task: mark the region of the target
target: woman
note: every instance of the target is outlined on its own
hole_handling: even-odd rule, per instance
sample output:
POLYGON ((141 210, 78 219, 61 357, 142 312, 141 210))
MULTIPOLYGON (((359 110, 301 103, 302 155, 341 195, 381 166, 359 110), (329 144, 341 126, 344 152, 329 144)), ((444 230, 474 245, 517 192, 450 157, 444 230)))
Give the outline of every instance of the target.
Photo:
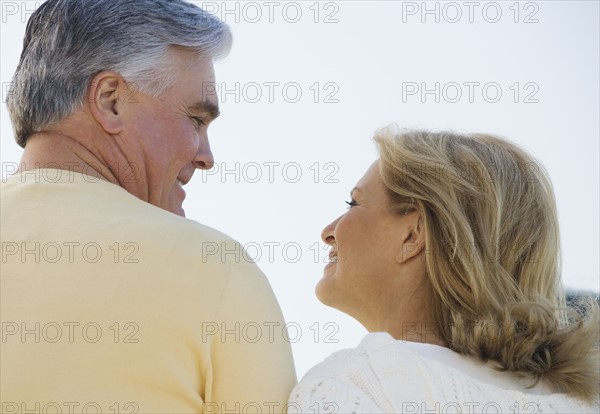
POLYGON ((289 411, 357 413, 368 412, 508 412, 598 412, 599 376, 599 309, 593 300, 580 303, 578 307, 567 311, 560 283, 559 239, 556 207, 551 182, 541 166, 518 146, 493 136, 398 130, 390 127, 375 134, 380 156, 352 191, 349 211, 324 228, 321 238, 331 246, 330 262, 315 290, 319 300, 354 317, 370 332, 356 349, 339 351, 309 371, 290 396, 289 411))

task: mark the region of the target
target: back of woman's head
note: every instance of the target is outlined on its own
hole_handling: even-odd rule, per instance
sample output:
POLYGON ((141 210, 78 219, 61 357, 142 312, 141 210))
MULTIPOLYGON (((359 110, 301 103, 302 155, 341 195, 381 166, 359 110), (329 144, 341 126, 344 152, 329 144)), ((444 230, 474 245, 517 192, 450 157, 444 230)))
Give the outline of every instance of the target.
POLYGON ((559 391, 588 400, 598 399, 598 306, 591 300, 567 311, 560 281, 560 252, 557 214, 552 185, 543 167, 521 148, 503 139, 487 135, 465 135, 443 132, 407 131, 389 127, 377 132, 375 139, 379 146, 381 175, 393 204, 399 212, 411 205, 422 213, 426 232, 425 257, 432 306, 430 310, 442 340, 454 351, 496 362, 499 369, 511 371, 535 379, 544 378, 559 391))

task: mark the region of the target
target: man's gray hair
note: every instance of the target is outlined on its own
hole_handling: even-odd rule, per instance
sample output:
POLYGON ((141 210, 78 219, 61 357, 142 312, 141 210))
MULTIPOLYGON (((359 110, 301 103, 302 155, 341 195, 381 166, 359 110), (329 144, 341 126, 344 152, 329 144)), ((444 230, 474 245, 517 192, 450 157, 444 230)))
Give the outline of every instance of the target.
POLYGON ((217 18, 194 5, 181 0, 48 0, 35 11, 28 22, 21 56, 7 101, 17 143, 24 148, 28 136, 68 116, 83 105, 89 84, 93 77, 102 71, 109 70, 117 72, 137 90, 158 97, 170 87, 179 74, 170 69, 169 51, 173 47, 180 47, 214 59, 227 54, 231 46, 232 36, 228 26, 217 18))

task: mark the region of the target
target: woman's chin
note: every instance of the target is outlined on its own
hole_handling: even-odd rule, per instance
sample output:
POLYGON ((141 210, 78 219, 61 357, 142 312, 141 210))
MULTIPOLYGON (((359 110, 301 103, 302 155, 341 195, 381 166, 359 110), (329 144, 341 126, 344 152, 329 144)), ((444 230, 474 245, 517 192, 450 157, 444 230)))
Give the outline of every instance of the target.
POLYGON ((323 276, 319 281, 315 287, 315 294, 318 300, 322 303, 326 305, 331 306, 330 299, 332 295, 333 287, 332 279, 334 272, 328 271, 332 269, 326 269, 332 264, 328 264, 325 269, 323 276))

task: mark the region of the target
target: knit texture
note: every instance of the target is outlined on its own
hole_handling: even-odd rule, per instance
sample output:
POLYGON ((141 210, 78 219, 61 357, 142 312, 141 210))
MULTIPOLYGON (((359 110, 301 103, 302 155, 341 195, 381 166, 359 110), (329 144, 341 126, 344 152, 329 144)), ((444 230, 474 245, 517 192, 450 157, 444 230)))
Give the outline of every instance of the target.
POLYGON ((529 389, 511 373, 494 371, 490 366, 442 348, 441 355, 446 351, 447 365, 439 357, 427 358, 427 347, 440 348, 423 343, 424 352, 415 351, 422 344, 409 344, 396 340, 386 333, 371 333, 366 336, 356 349, 338 351, 310 370, 290 394, 289 412, 348 413, 594 413, 600 412, 598 404, 591 405, 563 394, 552 393, 550 389, 542 385, 529 389), (480 379, 491 378, 489 383, 480 379), (461 362, 466 366, 460 370, 461 362))

